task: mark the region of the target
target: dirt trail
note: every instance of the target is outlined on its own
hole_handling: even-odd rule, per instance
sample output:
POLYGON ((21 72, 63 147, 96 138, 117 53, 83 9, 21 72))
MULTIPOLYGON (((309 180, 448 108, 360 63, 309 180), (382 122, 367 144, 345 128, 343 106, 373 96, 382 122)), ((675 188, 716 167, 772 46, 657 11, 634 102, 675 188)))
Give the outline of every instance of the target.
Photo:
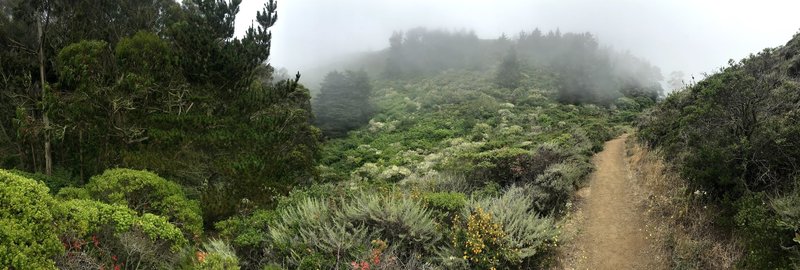
POLYGON ((560 267, 567 269, 661 269, 652 258, 647 235, 647 226, 636 199, 637 188, 630 179, 625 159, 626 135, 605 143, 604 150, 594 156, 593 160, 596 170, 591 176, 587 187, 580 190, 577 195, 577 209, 564 228, 568 235, 571 229, 571 236, 567 235, 567 245, 562 252, 560 267))

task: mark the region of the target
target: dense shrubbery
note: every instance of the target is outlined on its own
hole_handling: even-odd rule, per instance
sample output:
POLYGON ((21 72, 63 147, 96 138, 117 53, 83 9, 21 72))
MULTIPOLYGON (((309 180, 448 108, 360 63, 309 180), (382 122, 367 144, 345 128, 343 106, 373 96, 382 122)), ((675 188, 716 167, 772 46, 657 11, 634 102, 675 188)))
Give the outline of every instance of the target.
POLYGON ((222 240, 215 239, 203 244, 204 251, 199 251, 197 254, 197 265, 193 269, 204 270, 240 270, 238 257, 232 248, 222 240))
MULTIPOLYGON (((123 204, 109 204, 87 199, 65 199, 53 198, 42 183, 0 169, 0 194, 3 201, 0 208, 0 224, 3 228, 0 232, 0 264, 20 269, 43 268, 79 269, 83 267, 108 268, 121 267, 126 265, 147 268, 175 268, 185 264, 189 242, 179 228, 169 222, 168 218, 149 213, 138 213, 123 204)), ((80 192, 76 189, 64 188, 59 194, 83 194, 81 195, 63 195, 63 197, 87 197, 86 192, 80 192)))
POLYGON ((57 213, 58 219, 57 231, 67 250, 57 261, 59 268, 74 269, 83 265, 90 265, 110 267, 120 265, 138 265, 145 268, 173 268, 180 264, 184 256, 184 248, 189 244, 180 229, 168 222, 167 218, 147 213, 140 215, 123 205, 116 204, 112 205, 90 200, 68 200, 61 203, 60 208, 57 213))
POLYGON ((791 220, 796 210, 791 194, 796 194, 798 186, 800 147, 795 143, 800 137, 800 129, 797 104, 800 100, 800 79, 791 71, 800 50, 800 36, 797 36, 783 47, 765 50, 738 62, 731 61, 729 66, 682 91, 673 94, 641 119, 639 136, 646 144, 664 149, 668 158, 676 164, 693 189, 708 193, 711 202, 718 204, 724 209, 718 225, 732 231, 745 242, 749 251, 740 265, 745 268, 785 268, 800 259, 796 251, 799 247, 796 238, 797 228, 791 220))
POLYGON ((83 184, 92 176, 114 167, 145 169, 156 172, 188 188, 192 195, 202 200, 203 215, 210 223, 235 214, 244 201, 263 207, 269 206, 294 186, 313 177, 319 131, 313 127, 309 92, 296 80, 276 80, 268 63, 271 43, 270 29, 277 19, 275 1, 266 2, 254 24, 242 36, 234 37, 234 23, 241 1, 173 0, 96 2, 73 3, 69 1, 56 0, 40 5, 16 0, 3 3, 0 28, 0 71, 2 75, 0 104, 0 167, 53 174, 66 181, 45 181, 54 193, 64 186, 83 184), (38 56, 39 40, 44 40, 41 67, 38 56), (44 24, 42 38, 36 36, 38 24, 44 24))
POLYGON ((56 234, 52 229, 54 217, 50 211, 56 204, 48 193, 48 189, 44 185, 33 180, 16 175, 0 169, 0 265, 17 269, 39 268, 44 269, 55 269, 52 257, 64 251, 56 234))
POLYGON ((111 204, 124 205, 141 214, 146 213, 151 213, 169 218, 170 222, 180 228, 189 239, 197 240, 202 234, 202 221, 199 203, 195 201, 187 199, 181 187, 177 184, 162 178, 151 172, 126 169, 112 169, 92 178, 85 188, 94 199, 111 204))

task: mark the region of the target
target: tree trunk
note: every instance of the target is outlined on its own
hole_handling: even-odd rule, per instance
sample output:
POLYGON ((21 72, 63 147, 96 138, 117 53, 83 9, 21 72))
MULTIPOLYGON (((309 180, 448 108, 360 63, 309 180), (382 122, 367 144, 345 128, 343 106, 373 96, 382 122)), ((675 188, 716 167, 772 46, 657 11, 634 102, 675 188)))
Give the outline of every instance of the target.
POLYGON ((44 12, 42 12, 42 16, 38 23, 39 45, 39 61, 40 81, 42 100, 42 116, 44 127, 44 142, 45 170, 46 175, 51 176, 52 174, 52 159, 50 135, 50 122, 47 113, 47 107, 46 103, 47 95, 47 88, 45 80, 44 51, 43 52, 44 42, 44 35, 42 27, 42 21, 44 18, 44 12))

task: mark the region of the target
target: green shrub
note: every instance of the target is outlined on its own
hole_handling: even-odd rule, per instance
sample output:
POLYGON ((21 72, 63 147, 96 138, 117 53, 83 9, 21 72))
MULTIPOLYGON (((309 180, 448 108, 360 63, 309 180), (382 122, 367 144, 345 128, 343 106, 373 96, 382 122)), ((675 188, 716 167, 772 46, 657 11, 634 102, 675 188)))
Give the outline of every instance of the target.
POLYGON ((79 199, 86 200, 91 200, 91 194, 84 188, 68 187, 60 189, 56 195, 56 198, 63 200, 79 199))
POLYGON ((63 252, 63 248, 56 234, 52 229, 53 217, 50 211, 56 204, 53 199, 48 193, 48 188, 42 184, 35 181, 5 170, 0 170, 0 265, 14 269, 55 269, 53 257, 63 252))
POLYGON ((140 213, 151 213, 169 218, 169 221, 179 227, 189 239, 198 239, 202 233, 202 221, 199 204, 195 201, 187 199, 181 187, 177 184, 169 181, 151 172, 126 169, 112 169, 105 171, 102 175, 94 176, 85 187, 93 197, 101 201, 113 204, 122 204, 140 213))
POLYGON ((386 195, 372 195, 361 193, 350 199, 344 199, 339 207, 328 205, 319 200, 308 198, 302 202, 279 211, 269 230, 274 254, 273 261, 264 263, 276 263, 288 268, 349 267, 350 262, 361 262, 370 251, 371 240, 384 241, 396 257, 393 259, 402 261, 430 259, 436 250, 442 235, 438 230, 429 210, 425 209, 419 201, 409 198, 386 195))
POLYGON ((543 214, 548 214, 561 211, 569 200, 577 187, 591 170, 591 164, 583 162, 571 161, 551 165, 531 183, 527 187, 531 193, 536 211, 543 214))
POLYGON ((67 171, 62 169, 54 169, 52 177, 47 175, 39 172, 33 173, 17 170, 10 170, 9 172, 19 175, 23 177, 39 181, 45 184, 49 189, 52 194, 57 194, 62 188, 69 187, 77 186, 79 180, 77 179, 67 171))
POLYGON ((529 193, 528 188, 518 187, 511 187, 501 196, 497 198, 490 198, 473 201, 471 210, 482 209, 494 216, 493 220, 502 226, 506 244, 510 252, 504 255, 504 265, 511 266, 523 264, 530 267, 537 263, 536 258, 549 250, 552 245, 556 243, 559 233, 552 218, 542 217, 534 211, 533 198, 529 193))
POLYGON ((197 253, 197 262, 193 269, 204 270, 236 270, 240 269, 237 255, 229 245, 223 241, 218 239, 213 239, 203 244, 203 251, 197 253))
POLYGON ((746 269, 788 269, 791 262, 790 253, 782 247, 794 246, 793 239, 795 231, 780 226, 781 222, 779 218, 772 210, 766 202, 766 197, 760 193, 744 195, 736 204, 738 211, 734 217, 736 225, 737 234, 741 236, 748 251, 742 261, 741 266, 746 269))
POLYGON ((291 268, 306 269, 326 267, 332 267, 336 268, 344 266, 346 262, 357 260, 361 252, 365 250, 369 243, 367 232, 364 227, 354 227, 339 219, 335 218, 330 208, 318 200, 308 198, 294 207, 290 207, 279 212, 279 217, 270 229, 270 235, 277 253, 282 260, 284 266, 291 268))
POLYGON ((471 162, 473 164, 477 164, 476 168, 470 172, 470 178, 474 181, 478 182, 490 180, 498 183, 502 186, 508 186, 519 183, 527 183, 531 182, 549 166, 562 161, 570 155, 559 146, 551 144, 542 144, 532 152, 521 149, 509 148, 503 148, 480 153, 474 156, 471 162))
POLYGON ((391 246, 404 258, 421 255, 431 254, 441 238, 441 236, 437 230, 430 211, 424 208, 420 202, 406 197, 397 197, 386 195, 364 194, 362 193, 344 205, 339 217, 356 227, 365 227, 370 232, 372 239, 380 239, 386 241, 391 246))
POLYGON ((70 200, 61 202, 55 212, 57 223, 56 230, 69 248, 66 255, 58 259, 59 267, 65 267, 76 263, 72 255, 88 255, 100 265, 111 266, 123 263, 130 265, 140 265, 147 268, 172 268, 179 263, 183 254, 183 250, 188 244, 181 231, 175 226, 168 222, 167 218, 147 213, 140 215, 126 206, 117 204, 113 205, 91 200, 70 200))
POLYGON ((270 224, 276 220, 277 216, 275 211, 263 210, 257 210, 251 214, 246 216, 235 216, 223 221, 216 223, 215 227, 219 232, 220 237, 227 239, 240 258, 240 265, 247 269, 256 269, 268 262, 275 256, 271 253, 272 243, 272 239, 270 233, 270 224))
POLYGON ((778 222, 778 226, 783 231, 789 233, 783 235, 782 246, 788 254, 793 264, 794 268, 800 267, 800 189, 795 188, 793 192, 783 197, 772 200, 772 207, 777 216, 778 222), (791 237, 791 243, 789 240, 791 237))
POLYGON ((462 193, 452 192, 438 192, 436 193, 428 193, 423 196, 423 200, 428 207, 433 209, 438 210, 445 212, 459 212, 466 204, 466 195, 462 193))
POLYGON ((494 182, 487 182, 484 186, 479 189, 475 190, 471 195, 476 198, 484 198, 495 197, 500 196, 502 192, 502 188, 498 183, 494 182))

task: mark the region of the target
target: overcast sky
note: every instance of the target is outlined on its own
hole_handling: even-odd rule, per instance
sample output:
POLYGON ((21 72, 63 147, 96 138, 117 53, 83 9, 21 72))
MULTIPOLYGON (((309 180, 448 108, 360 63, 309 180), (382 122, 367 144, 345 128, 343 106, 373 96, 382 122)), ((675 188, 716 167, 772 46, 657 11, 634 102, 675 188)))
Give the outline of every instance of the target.
MULTIPOLYGON (((800 28, 800 0, 768 0, 750 1, 728 0, 507 0, 484 1, 478 0, 278 0, 278 23, 273 29, 272 66, 288 68, 292 72, 312 68, 315 64, 338 55, 367 50, 378 50, 388 46, 388 39, 392 32, 420 26, 431 28, 457 30, 465 29, 473 30, 482 38, 495 38, 504 32, 512 36, 522 30, 531 30, 537 27, 545 31, 558 28, 563 32, 593 32, 602 43, 618 50, 628 50, 660 67, 665 76, 676 70, 695 75, 699 80, 701 72, 711 72, 724 65, 728 59, 740 59, 763 48, 784 45, 800 28)), ((242 31, 251 24, 257 10, 263 6, 264 0, 244 0, 237 21, 237 31, 242 31)))

